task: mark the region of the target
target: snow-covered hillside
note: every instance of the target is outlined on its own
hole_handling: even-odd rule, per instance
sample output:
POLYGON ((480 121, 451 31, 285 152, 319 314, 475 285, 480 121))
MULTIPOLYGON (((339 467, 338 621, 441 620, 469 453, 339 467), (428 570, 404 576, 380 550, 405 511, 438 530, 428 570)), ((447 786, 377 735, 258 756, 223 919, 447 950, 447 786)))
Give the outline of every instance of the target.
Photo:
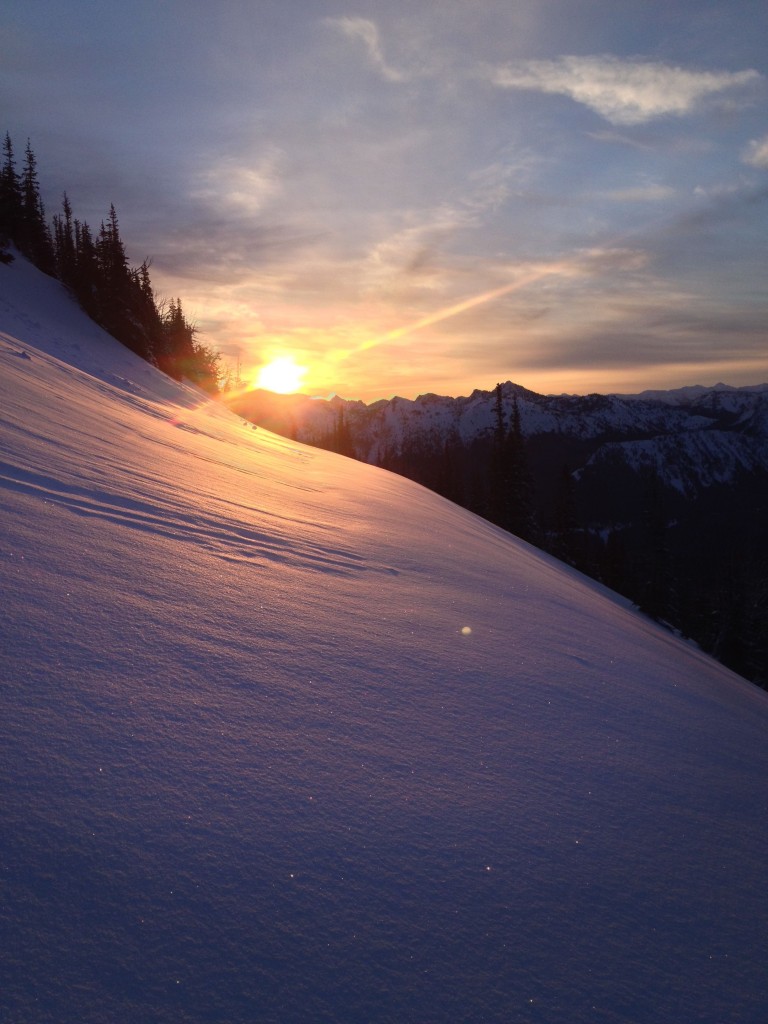
POLYGON ((2 759, 0 1019, 15 1024, 334 1022, 758 1023, 768 1019, 766 854, 768 850, 768 696, 635 614, 624 602, 531 548, 403 478, 271 435, 162 377, 81 317, 59 286, 20 261, 0 269, 0 648, 2 759))

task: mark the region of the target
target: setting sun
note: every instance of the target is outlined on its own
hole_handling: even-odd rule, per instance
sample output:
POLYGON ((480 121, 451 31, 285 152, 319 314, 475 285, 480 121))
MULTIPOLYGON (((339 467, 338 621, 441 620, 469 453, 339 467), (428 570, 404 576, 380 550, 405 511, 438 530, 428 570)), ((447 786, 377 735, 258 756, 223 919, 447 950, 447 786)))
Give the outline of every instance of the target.
POLYGON ((298 390, 302 379, 308 368, 296 364, 291 356, 282 356, 274 359, 259 370, 256 379, 256 387, 282 394, 292 393, 298 390))

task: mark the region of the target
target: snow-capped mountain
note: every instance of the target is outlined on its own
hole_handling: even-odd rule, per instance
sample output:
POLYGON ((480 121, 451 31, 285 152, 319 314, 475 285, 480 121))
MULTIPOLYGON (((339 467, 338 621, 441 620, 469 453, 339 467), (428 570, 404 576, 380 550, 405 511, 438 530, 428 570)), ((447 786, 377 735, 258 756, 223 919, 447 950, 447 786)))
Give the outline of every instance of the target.
POLYGON ((10 1024, 222 1024, 532 1022, 551 1024, 759 1024, 767 1018, 768 695, 637 614, 626 601, 488 523, 406 479, 257 429, 193 389, 176 385, 109 338, 75 308, 59 285, 18 260, 0 271, 0 724, 2 739, 0 1018, 10 1024))
MULTIPOLYGON (((516 405, 524 437, 551 450, 561 449, 561 464, 580 460, 570 468, 576 472, 583 464, 624 459, 628 467, 636 469, 653 466, 663 483, 693 498, 713 481, 729 483, 737 472, 768 473, 768 384, 738 389, 720 385, 710 388, 696 387, 634 395, 542 396, 509 382, 503 385, 503 411, 508 424, 516 405)), ((465 399, 425 395, 413 400, 395 398, 366 405, 336 398, 329 401, 296 396, 283 397, 255 391, 231 400, 233 408, 256 423, 270 423, 274 429, 311 444, 326 444, 343 416, 355 457, 378 465, 409 447, 423 446, 454 437, 466 445, 481 437, 491 438, 496 424, 495 392, 478 390, 465 399)))

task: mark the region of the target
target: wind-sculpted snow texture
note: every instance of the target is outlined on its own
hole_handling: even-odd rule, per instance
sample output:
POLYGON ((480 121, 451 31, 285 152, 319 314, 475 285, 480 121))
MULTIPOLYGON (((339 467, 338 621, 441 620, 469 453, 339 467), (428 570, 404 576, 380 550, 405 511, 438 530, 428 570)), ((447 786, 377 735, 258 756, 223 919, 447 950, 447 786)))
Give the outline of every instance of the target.
POLYGON ((767 1019, 768 696, 640 617, 618 598, 499 530, 400 477, 270 435, 162 377, 83 320, 57 285, 18 261, 0 269, 0 672, 2 679, 2 860, 0 1019, 16 1024, 332 1022, 758 1023, 767 1019))

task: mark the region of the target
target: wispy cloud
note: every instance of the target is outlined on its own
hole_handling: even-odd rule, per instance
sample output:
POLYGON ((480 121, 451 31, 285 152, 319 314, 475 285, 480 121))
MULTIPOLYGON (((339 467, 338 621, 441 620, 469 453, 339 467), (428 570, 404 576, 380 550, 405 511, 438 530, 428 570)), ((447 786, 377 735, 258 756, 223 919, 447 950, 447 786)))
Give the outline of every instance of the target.
POLYGON ((335 27, 350 39, 360 41, 363 45, 372 64, 386 80, 393 82, 402 82, 410 78, 408 74, 390 65, 385 58, 382 47, 378 27, 373 21, 360 17, 343 17, 328 19, 328 23, 335 27))
POLYGON ((492 70, 491 80, 501 88, 526 89, 567 96, 593 110, 615 125, 636 125, 664 116, 681 116, 691 113, 702 100, 733 90, 753 85, 763 77, 753 69, 736 72, 695 71, 673 66, 636 60, 627 61, 608 56, 581 57, 564 56, 555 60, 523 60, 492 70))
POLYGON ((191 193, 191 199, 204 203, 208 206, 218 206, 237 210, 239 214, 254 215, 260 213, 272 198, 280 193, 283 153, 276 147, 270 147, 264 154, 251 160, 230 157, 222 159, 202 173, 196 186, 191 193))
POLYGON ((703 204, 683 213, 678 217, 677 222, 680 227, 687 224, 695 226, 708 225, 738 221, 754 223, 760 207, 768 202, 768 187, 761 185, 747 184, 740 182, 730 182, 722 184, 716 184, 707 188, 699 186, 694 189, 694 196, 703 204))
POLYGON ((743 155, 744 162, 752 166, 763 169, 768 169, 768 134, 762 138, 750 141, 743 155))
POLYGON ((513 192, 529 179, 533 164, 532 159, 524 154, 513 160, 500 159, 488 165, 470 171, 461 192, 440 205, 423 209, 402 211, 399 224, 378 238, 370 248, 362 268, 362 291, 369 295, 377 294, 384 299, 406 298, 416 289, 448 293, 455 287, 467 287, 466 272, 463 263, 452 250, 453 242, 460 233, 482 229, 489 219, 495 217, 513 192))
POLYGON ((444 206, 431 211, 407 214, 405 225, 381 238, 372 245, 362 265, 361 279, 363 293, 389 300, 405 298, 405 293, 417 289, 445 288, 448 282, 448 269, 440 255, 456 232, 469 225, 469 217, 448 206, 444 206))
POLYGON ((474 169, 469 175, 470 190, 463 200, 463 207, 477 215, 498 211, 513 193, 529 183, 540 160, 529 151, 523 149, 516 154, 506 153, 503 158, 495 161, 491 164, 474 169))

